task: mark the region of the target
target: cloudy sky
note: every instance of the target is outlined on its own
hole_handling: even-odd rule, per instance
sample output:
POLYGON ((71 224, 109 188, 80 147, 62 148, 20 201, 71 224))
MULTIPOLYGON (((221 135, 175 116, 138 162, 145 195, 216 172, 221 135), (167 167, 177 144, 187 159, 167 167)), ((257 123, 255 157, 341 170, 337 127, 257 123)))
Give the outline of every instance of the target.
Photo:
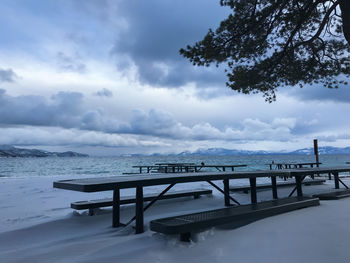
POLYGON ((1 0, 0 6, 0 143, 26 147, 34 147, 51 150, 73 150, 99 155, 113 155, 129 153, 170 153, 201 148, 222 147, 232 149, 286 151, 313 146, 313 138, 319 138, 319 145, 350 146, 350 94, 348 85, 334 91, 319 86, 300 88, 282 87, 278 90, 276 102, 268 105, 260 95, 244 95, 231 91, 225 85, 225 72, 221 67, 197 68, 179 55, 179 49, 200 40, 210 28, 214 28, 231 12, 228 8, 220 7, 218 0, 150 0, 146 1, 122 0, 21 0, 1 0))

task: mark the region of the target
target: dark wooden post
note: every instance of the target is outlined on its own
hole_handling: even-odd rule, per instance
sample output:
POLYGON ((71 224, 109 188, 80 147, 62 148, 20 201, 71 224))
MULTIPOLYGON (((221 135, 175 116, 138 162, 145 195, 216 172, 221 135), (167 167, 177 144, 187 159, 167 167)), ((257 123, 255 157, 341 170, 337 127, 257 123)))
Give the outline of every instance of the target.
POLYGON ((144 231, 144 227, 143 222, 144 224, 143 215, 143 211, 144 213, 143 206, 143 187, 141 186, 137 186, 136 189, 136 234, 143 233, 144 231))
POLYGON ((224 188, 224 192, 225 206, 230 206, 230 202, 229 189, 229 179, 225 179, 223 180, 224 188))
POLYGON ((257 202, 257 198, 256 183, 256 177, 251 177, 253 178, 249 178, 250 183, 251 197, 251 202, 252 204, 256 204, 257 202))
POLYGON ((319 159, 318 144, 318 140, 316 139, 314 139, 314 152, 316 159, 316 167, 319 167, 319 159))
POLYGON ((273 199, 278 199, 277 188, 276 176, 271 176, 272 189, 273 199))
POLYGON ((301 197, 303 196, 302 189, 302 180, 301 176, 295 176, 296 185, 297 191, 297 196, 301 197))
POLYGON ((339 189, 339 176, 338 172, 335 172, 333 173, 334 177, 335 189, 339 189))
POLYGON ((120 225, 120 189, 118 188, 113 191, 113 208, 112 223, 112 227, 119 227, 120 225))

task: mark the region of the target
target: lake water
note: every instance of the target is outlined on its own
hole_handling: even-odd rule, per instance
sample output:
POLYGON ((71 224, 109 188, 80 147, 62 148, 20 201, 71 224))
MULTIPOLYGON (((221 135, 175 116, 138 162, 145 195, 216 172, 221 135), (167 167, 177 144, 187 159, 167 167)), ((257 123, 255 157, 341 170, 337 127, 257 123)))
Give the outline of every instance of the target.
MULTIPOLYGON (((63 158, 0 158, 0 177, 25 177, 48 176, 62 176, 62 178, 76 178, 90 176, 107 176, 120 175, 125 172, 136 172, 139 171, 131 166, 135 165, 150 165, 160 162, 169 162, 173 163, 180 162, 192 162, 198 164, 202 162, 206 164, 247 164, 247 167, 235 168, 238 170, 246 170, 269 169, 267 163, 276 162, 315 162, 315 156, 311 155, 259 155, 255 156, 156 156, 134 157, 111 157, 63 158)), ((320 155, 320 161, 323 166, 344 166, 346 162, 350 161, 350 155, 320 155)))

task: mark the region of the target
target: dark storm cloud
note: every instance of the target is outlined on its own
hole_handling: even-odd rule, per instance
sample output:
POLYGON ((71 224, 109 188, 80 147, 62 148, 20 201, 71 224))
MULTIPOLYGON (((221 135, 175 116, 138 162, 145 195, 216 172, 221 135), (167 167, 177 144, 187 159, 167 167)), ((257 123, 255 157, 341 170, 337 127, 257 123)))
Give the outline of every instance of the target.
MULTIPOLYGON (((152 109, 147 113, 141 110, 134 110, 133 113, 132 118, 130 122, 130 128, 133 133, 141 134, 156 135, 164 135, 168 136, 173 137, 174 132, 177 128, 178 124, 170 113, 162 110, 152 109)), ((182 136, 183 134, 179 135, 182 136)))
POLYGON ((225 74, 222 68, 211 67, 210 69, 193 67, 189 61, 181 57, 179 53, 179 49, 200 40, 207 32, 209 28, 217 26, 222 19, 226 17, 229 10, 220 6, 218 1, 212 1, 194 0, 190 1, 182 0, 177 1, 159 0, 153 0, 149 1, 119 1, 117 8, 119 15, 127 22, 127 28, 118 32, 118 39, 115 44, 112 51, 116 56, 117 63, 119 67, 127 67, 126 60, 119 61, 119 56, 123 57, 128 56, 133 64, 137 66, 141 82, 153 85, 175 87, 190 82, 196 82, 201 86, 206 86, 216 84, 223 86, 225 85, 225 74))
POLYGON ((95 93, 94 94, 95 96, 102 97, 109 97, 107 98, 113 97, 113 95, 112 91, 108 90, 110 89, 103 88, 103 89, 98 91, 95 93))
MULTIPOLYGON (((306 85, 302 88, 296 87, 288 87, 281 89, 281 92, 288 95, 288 96, 292 96, 297 98, 303 101, 322 101, 335 102, 350 103, 350 79, 347 79, 349 83, 345 85, 343 84, 338 87, 340 88, 332 88, 332 89, 324 87, 322 84, 306 85)), ((346 80, 344 77, 341 79, 346 80)))
POLYGON ((0 125, 8 126, 15 125, 39 126, 65 128, 73 128, 83 130, 101 132, 111 134, 120 134, 143 135, 172 139, 205 140, 222 140, 229 141, 244 140, 248 139, 253 140, 266 140, 266 138, 283 141, 291 135, 292 130, 295 125, 295 120, 291 119, 275 119, 270 123, 263 122, 257 119, 246 119, 242 121, 240 128, 227 127, 222 130, 208 123, 197 123, 191 126, 186 126, 181 123, 169 112, 159 109, 151 109, 147 112, 140 110, 133 110, 130 120, 121 121, 117 115, 109 115, 101 108, 93 109, 87 104, 82 94, 77 92, 60 92, 48 99, 41 96, 13 96, 7 95, 5 90, 0 90, 0 125))
POLYGON ((51 126, 74 127, 77 122, 77 117, 82 111, 81 105, 83 96, 81 93, 73 92, 61 92, 55 95, 48 101, 43 96, 29 96, 31 95, 23 96, 13 97, 6 94, 5 90, 0 89, 0 123, 3 124, 37 125, 42 126, 51 126))
POLYGON ((47 99, 41 96, 32 96, 28 95, 15 97, 7 95, 5 90, 0 89, 0 124, 7 125, 21 125, 42 126, 46 126, 66 128, 75 128, 85 130, 101 131, 111 133, 129 131, 130 129, 128 125, 122 123, 115 119, 108 118, 102 109, 90 110, 88 105, 85 104, 84 98, 82 93, 74 92, 60 92, 47 99))
POLYGON ((76 54, 73 56, 66 55, 66 54, 62 52, 58 52, 56 57, 58 66, 63 70, 65 71, 69 71, 82 73, 86 70, 86 66, 85 65, 78 54, 76 54))
POLYGON ((14 82, 14 80, 16 77, 16 76, 15 72, 11 69, 1 69, 0 67, 0 83, 3 82, 14 82))

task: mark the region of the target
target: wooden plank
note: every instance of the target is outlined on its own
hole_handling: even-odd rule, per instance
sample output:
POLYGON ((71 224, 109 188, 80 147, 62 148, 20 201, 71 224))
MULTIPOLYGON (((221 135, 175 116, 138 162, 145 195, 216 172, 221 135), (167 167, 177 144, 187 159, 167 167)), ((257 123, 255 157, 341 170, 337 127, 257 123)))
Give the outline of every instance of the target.
POLYGON ((315 197, 316 197, 320 199, 321 200, 336 200, 348 197, 350 197, 350 191, 348 188, 347 190, 339 191, 328 192, 316 194, 312 196, 315 197))
MULTIPOLYGON (((80 201, 71 203, 71 208, 78 210, 93 209, 95 208, 108 207, 113 205, 113 198, 105 198, 103 199, 94 200, 88 201, 80 201)), ((212 194, 212 190, 208 189, 193 189, 189 190, 185 190, 169 192, 161 197, 160 199, 163 200, 184 197, 192 197, 197 198, 201 195, 207 195, 212 194)), ((136 203, 136 199, 135 196, 125 196, 121 197, 119 201, 120 205, 136 203)), ((158 195, 154 194, 145 194, 144 197, 144 201, 151 201, 158 195)))
POLYGON ((244 225, 260 219, 306 207, 319 205, 319 198, 301 197, 293 197, 291 198, 287 198, 263 202, 256 204, 252 204, 206 211, 197 213, 188 214, 165 218, 154 220, 150 222, 150 229, 153 231, 168 234, 180 234, 189 233, 216 226, 230 224, 232 228, 244 225))
POLYGON ((221 180, 228 179, 239 179, 257 177, 282 176, 291 177, 305 175, 319 174, 331 172, 338 172, 338 173, 350 171, 350 166, 342 166, 338 167, 311 168, 295 169, 272 170, 256 171, 240 171, 214 172, 192 173, 183 173, 179 174, 175 173, 167 174, 159 174, 156 176, 147 174, 106 177, 57 181, 52 184, 56 188, 86 192, 95 192, 112 190, 117 187, 121 189, 128 188, 133 188, 141 185, 144 186, 149 186, 167 184, 192 182, 221 180))
MULTIPOLYGON (((158 174, 157 176, 149 174, 143 174, 119 176, 90 178, 82 179, 62 180, 54 182, 53 185, 56 188, 85 192, 96 192, 113 190, 117 187, 121 189, 128 188, 133 188, 140 185, 145 186, 149 186, 179 183, 185 183, 192 182, 221 180, 228 179, 240 179, 254 177, 266 177, 271 175, 280 176, 287 175, 288 177, 291 171, 281 170, 275 170, 273 171, 268 170, 264 171, 243 171, 213 172, 191 173, 178 173, 158 174)), ((350 166, 348 170, 350 171, 350 166)))

